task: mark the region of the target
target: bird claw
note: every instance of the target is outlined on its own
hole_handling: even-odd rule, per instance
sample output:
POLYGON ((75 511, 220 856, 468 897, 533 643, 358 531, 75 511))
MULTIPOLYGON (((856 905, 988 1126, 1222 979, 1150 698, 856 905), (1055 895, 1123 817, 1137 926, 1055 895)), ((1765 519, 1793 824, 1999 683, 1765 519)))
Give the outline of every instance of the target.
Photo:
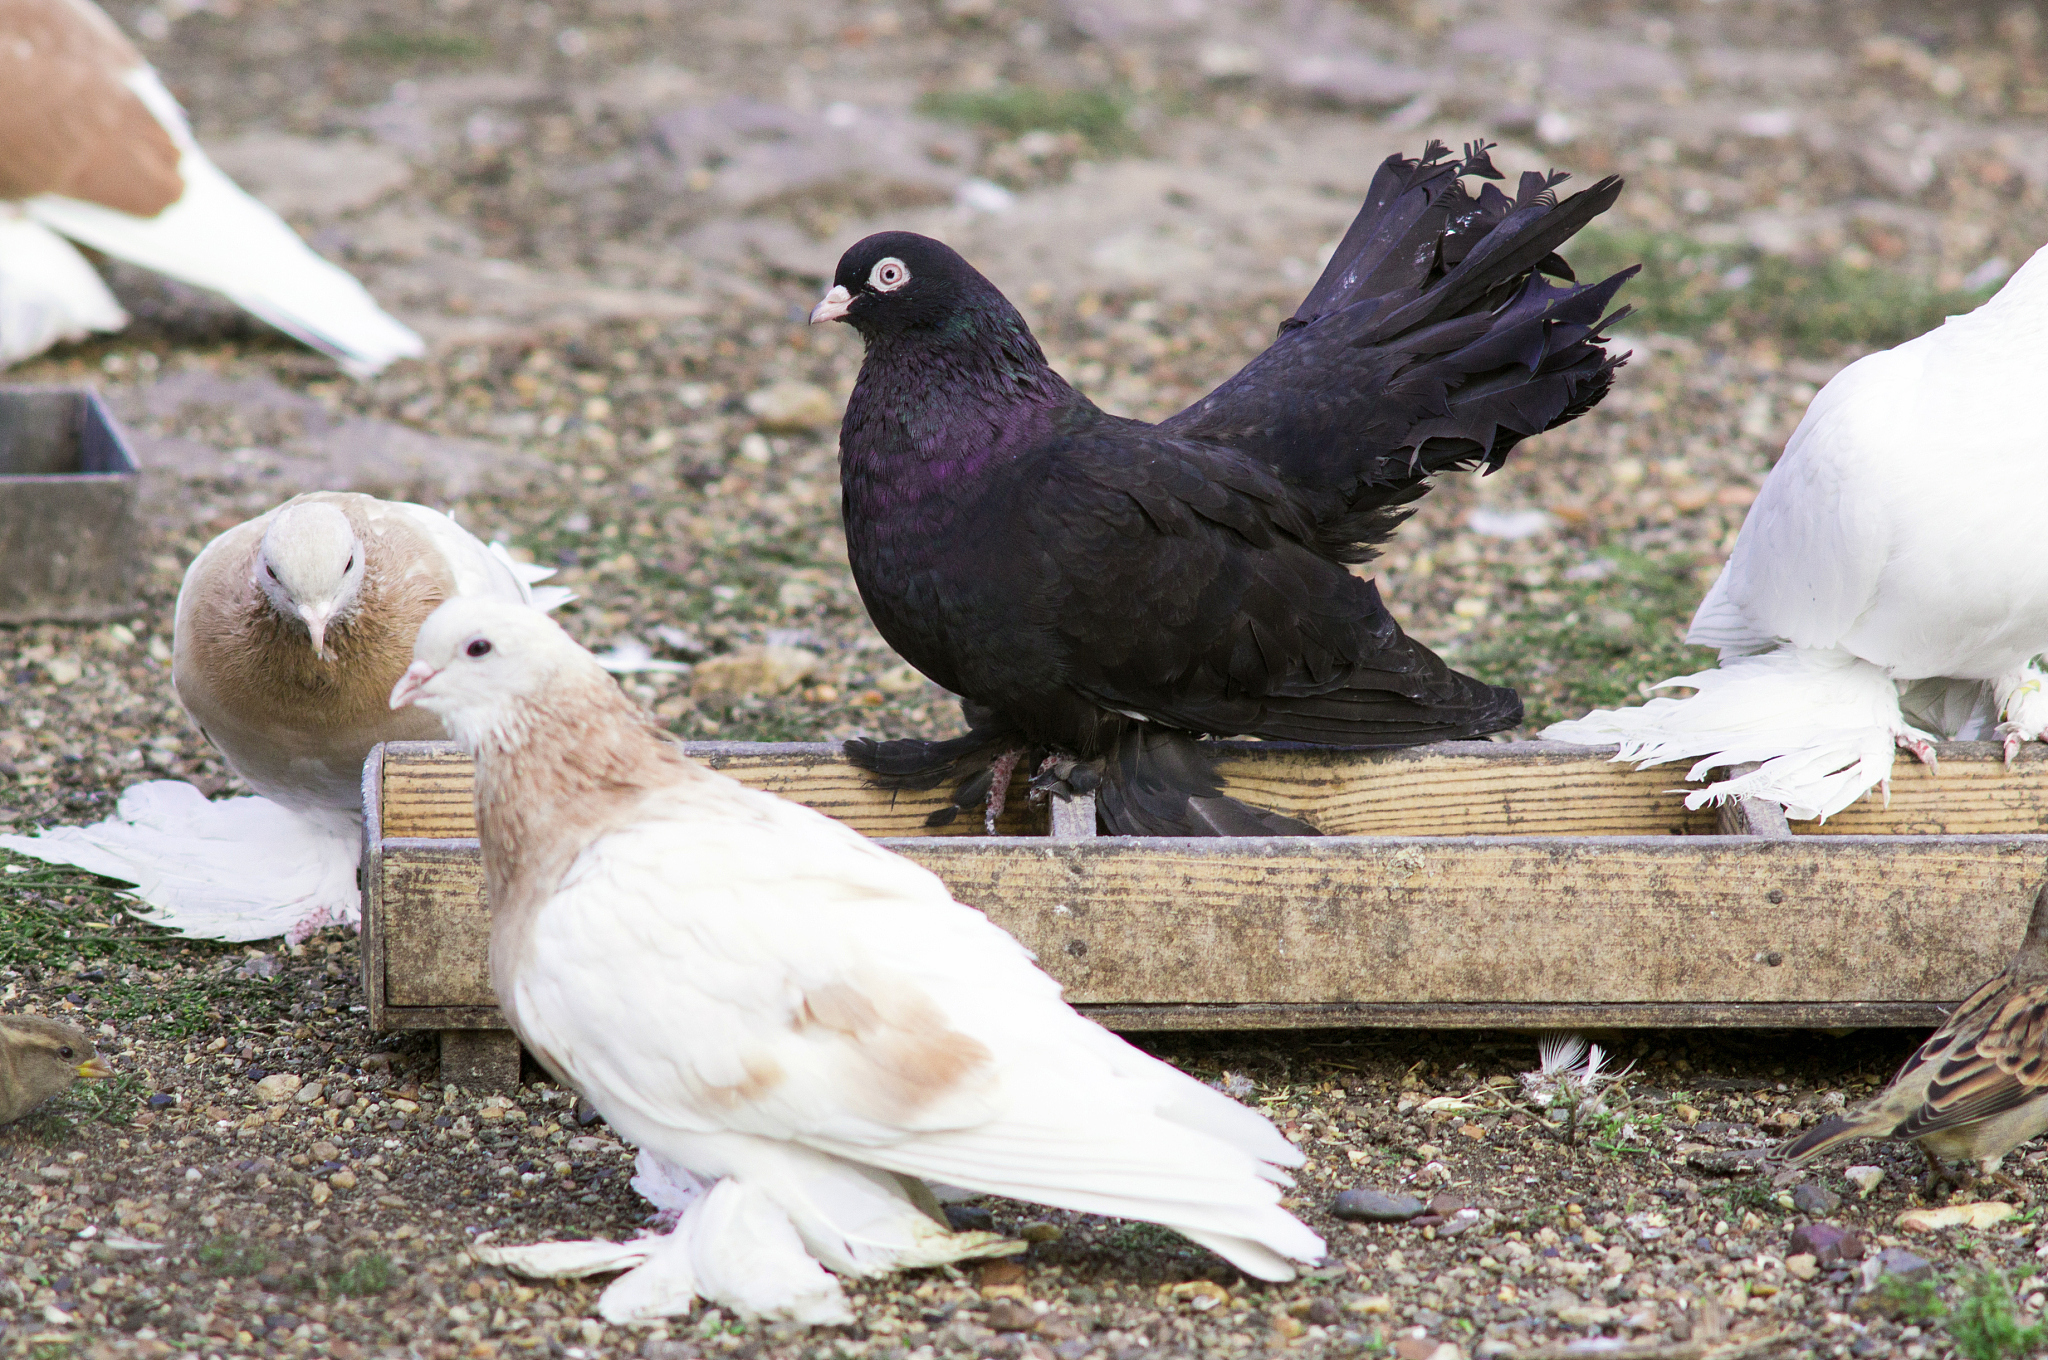
POLYGON ((1920 763, 1928 767, 1935 775, 1939 773, 1937 752, 1933 743, 1920 737, 1907 733, 1897 735, 1895 740, 1898 747, 1909 752, 1920 763))

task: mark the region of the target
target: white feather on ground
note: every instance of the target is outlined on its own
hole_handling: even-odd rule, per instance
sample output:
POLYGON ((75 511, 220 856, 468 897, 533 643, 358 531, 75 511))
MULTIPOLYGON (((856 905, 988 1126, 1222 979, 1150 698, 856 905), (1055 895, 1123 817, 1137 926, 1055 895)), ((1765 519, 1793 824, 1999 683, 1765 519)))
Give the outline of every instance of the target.
POLYGON ((1696 612, 1687 641, 1722 651, 1718 669, 1663 682, 1699 693, 1555 724, 1543 736, 1588 745, 1620 743, 1617 761, 1693 761, 1692 780, 1715 768, 1762 761, 1757 772, 1689 794, 1689 807, 1740 795, 1773 799, 1800 819, 1830 816, 1888 781, 1898 745, 1928 760, 1935 739, 1982 739, 1998 717, 2008 756, 2048 730, 2048 696, 2035 661, 2048 646, 2048 554, 2039 550, 2040 525, 2048 522, 2048 415, 2014 394, 2034 390, 2048 364, 2048 251, 2036 255, 1984 306, 1889 351, 1867 356, 1841 371, 1815 398, 1757 497, 1725 569, 1696 612))
MULTIPOLYGON (((110 255, 221 294, 258 317, 334 358, 351 375, 368 376, 394 360, 425 352, 419 336, 383 311, 354 277, 313 252, 276 213, 238 188, 204 155, 175 99, 103 12, 86 0, 0 0, 0 177, 0 189, 41 225, 110 255)), ((117 328, 73 270, 55 293, 65 313, 89 316, 90 329, 117 328)), ((32 354, 28 332, 0 331, 0 359, 32 354)), ((19 271, 0 265, 0 286, 19 271)), ((13 319, 0 308, 0 325, 13 319)))
MULTIPOLYGON (((501 1007, 531 1052, 662 1168, 747 1192, 717 1214, 692 1202, 667 1240, 637 1244, 649 1262, 607 1289, 600 1310, 613 1319, 686 1312, 698 1294, 746 1314, 825 1322, 843 1317, 843 1298, 808 1289, 815 1266, 862 1276, 1018 1249, 991 1234, 950 1232, 923 1181, 1168 1225, 1262 1279, 1285 1279, 1324 1252, 1321 1240, 1279 1206, 1279 1188, 1303 1158, 1264 1118, 1080 1018, 1018 942, 952 896, 936 876, 815 811, 741 785, 690 760, 648 726, 591 657, 542 617, 482 599, 445 604, 420 632, 416 659, 391 701, 429 706, 478 760, 478 818, 493 918, 490 968, 501 1007), (751 1291, 700 1263, 752 1258, 751 1291)), ((493 1261, 544 1276, 565 1247, 491 1248, 493 1261)))
POLYGON ((443 727, 426 712, 393 713, 387 703, 390 687, 405 670, 420 623, 446 598, 487 597, 537 611, 569 599, 569 591, 529 584, 553 573, 514 561, 500 544, 484 545, 447 516, 426 507, 350 493, 319 492, 298 497, 213 539, 189 567, 177 603, 172 669, 175 692, 201 730, 257 795, 209 802, 192 786, 171 780, 138 785, 124 793, 115 816, 98 823, 0 839, 8 849, 134 883, 147 919, 189 936, 226 939, 300 938, 326 925, 354 925, 361 916, 355 873, 361 842, 361 768, 371 747, 386 740, 441 739, 443 727))

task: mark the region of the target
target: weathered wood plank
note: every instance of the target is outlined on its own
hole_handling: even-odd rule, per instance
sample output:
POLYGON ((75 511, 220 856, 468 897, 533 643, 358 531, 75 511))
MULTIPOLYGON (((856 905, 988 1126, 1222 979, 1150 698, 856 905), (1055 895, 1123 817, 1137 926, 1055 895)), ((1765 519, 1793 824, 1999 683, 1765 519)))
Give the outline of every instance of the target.
MULTIPOLYGON (((847 762, 836 745, 684 742, 690 754, 744 783, 802 802, 873 836, 982 835, 983 825, 979 815, 961 815, 944 827, 926 827, 925 817, 951 805, 950 789, 892 792, 876 788, 868 775, 847 762)), ((385 837, 463 838, 476 836, 473 809, 473 767, 469 757, 449 743, 388 743, 383 785, 385 837)), ((1048 818, 1044 805, 1032 806, 1027 771, 1018 771, 997 829, 1004 835, 1046 835, 1048 818)))
MULTIPOLYGON (((1330 835, 1431 836, 1508 835, 1582 836, 1712 834, 1722 829, 1715 809, 1685 810, 1682 766, 1636 771, 1608 760, 1608 750, 1549 743, 1449 743, 1389 752, 1360 752, 1269 743, 1214 743, 1227 792, 1305 818, 1330 835)), ((1895 767, 1890 805, 1869 799, 1820 824, 1794 823, 1793 835, 2048 834, 2048 750, 2031 743, 2009 772, 1995 743, 1943 744, 1938 772, 1905 760, 1895 767)), ((926 828, 924 818, 948 803, 943 791, 889 793, 877 789, 832 746, 688 743, 689 753, 750 784, 804 802, 873 836, 979 835, 980 822, 969 814, 942 828, 926 828)), ((383 792, 385 836, 454 838, 474 835, 469 762, 454 747, 439 743, 393 743, 386 753, 383 792)), ((1000 830, 1004 835, 1046 835, 1047 812, 1030 806, 1024 773, 1019 771, 1000 830)))
MULTIPOLYGON (((1076 1004, 1121 1007, 1471 1005, 1505 1015, 1528 1005, 1723 1007, 1730 1004, 1805 1006, 1951 1003, 2011 957, 2048 858, 2048 837, 1796 838, 1668 837, 1592 838, 1090 840, 921 838, 890 841, 1031 947, 1076 1004)), ((389 1007, 488 1006, 480 858, 474 843, 385 840, 380 851, 386 879, 372 931, 384 935, 382 994, 389 1007)))
POLYGON ((1082 1005, 1076 1008, 1110 1029, 1123 1033, 1338 1028, 1517 1029, 1761 1028, 1766 1029, 1933 1027, 1941 1023, 1954 1003, 1833 1001, 1801 1003, 1433 1003, 1272 1003, 1233 1005, 1082 1005))

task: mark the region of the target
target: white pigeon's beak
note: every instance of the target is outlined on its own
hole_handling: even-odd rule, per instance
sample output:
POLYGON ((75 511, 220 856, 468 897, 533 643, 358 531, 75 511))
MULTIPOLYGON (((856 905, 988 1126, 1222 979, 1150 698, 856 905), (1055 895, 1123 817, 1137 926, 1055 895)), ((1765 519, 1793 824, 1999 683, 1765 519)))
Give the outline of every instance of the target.
POLYGON ((414 703, 426 686, 439 672, 424 661, 415 660, 394 687, 389 702, 389 707, 395 711, 414 703))
POLYGON ((852 299, 848 289, 841 285, 834 285, 812 311, 809 317, 810 324, 814 325, 826 321, 843 319, 847 315, 852 299))
POLYGON ((335 613, 333 604, 319 605, 301 605, 298 611, 308 630, 313 648, 317 656, 324 660, 333 661, 332 655, 326 650, 324 640, 325 631, 335 613))

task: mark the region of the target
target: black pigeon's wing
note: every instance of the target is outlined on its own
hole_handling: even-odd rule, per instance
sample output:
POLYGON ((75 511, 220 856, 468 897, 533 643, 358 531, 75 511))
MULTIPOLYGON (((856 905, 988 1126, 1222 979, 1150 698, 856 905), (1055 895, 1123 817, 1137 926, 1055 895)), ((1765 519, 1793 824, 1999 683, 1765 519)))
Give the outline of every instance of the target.
POLYGON ((1388 748, 1479 735, 1519 723, 1522 709, 1514 693, 1458 674, 1400 630, 1371 582, 1352 575, 1317 538, 1333 509, 1230 452, 1170 439, 1134 422, 1107 422, 1056 451, 1040 493, 1020 513, 1021 541, 1036 545, 1043 559, 1032 564, 1035 622, 1061 640, 1059 671, 1067 688, 1106 709, 1197 732, 1388 748))
POLYGON ((1461 161, 1445 161, 1435 143, 1421 161, 1391 156, 1377 174, 1363 208, 1316 285, 1271 347, 1221 387, 1162 424, 1163 430, 1245 453, 1300 485, 1338 490, 1358 506, 1414 494, 1422 478, 1453 467, 1500 465, 1515 442, 1583 414, 1604 395, 1618 360, 1601 347, 1607 307, 1632 270, 1593 285, 1576 285, 1556 249, 1617 198, 1622 182, 1613 177, 1559 203, 1551 190, 1562 177, 1525 174, 1514 199, 1488 185, 1475 197, 1462 188, 1461 173, 1498 177, 1478 146, 1461 161))

